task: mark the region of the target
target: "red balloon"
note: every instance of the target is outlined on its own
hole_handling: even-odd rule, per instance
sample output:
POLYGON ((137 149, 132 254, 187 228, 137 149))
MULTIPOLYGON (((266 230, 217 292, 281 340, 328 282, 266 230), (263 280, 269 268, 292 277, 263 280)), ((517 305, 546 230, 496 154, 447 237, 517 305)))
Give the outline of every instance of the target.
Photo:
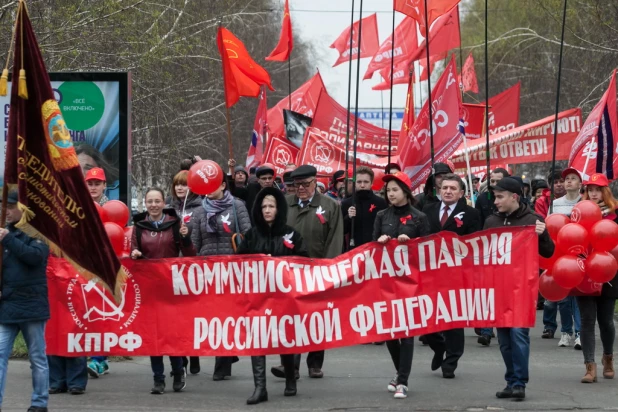
POLYGON ((556 243, 561 252, 565 254, 575 255, 586 254, 589 243, 588 232, 584 227, 576 223, 567 223, 558 233, 557 239, 556 243))
POLYGON ((134 227, 135 226, 128 226, 124 228, 124 236, 123 253, 129 253, 130 255, 131 249, 131 240, 134 227))
POLYGON ((189 171, 187 178, 187 185, 192 192, 201 195, 209 195, 216 191, 221 185, 223 181, 223 172, 220 166, 215 162, 211 160, 203 160, 194 164, 189 171))
POLYGON ((618 263, 612 254, 608 252, 594 251, 587 257, 585 264, 586 275, 592 280, 599 283, 604 283, 612 280, 618 271, 618 263))
POLYGON ((541 269, 552 270, 555 263, 559 257, 563 256, 563 254, 556 248, 553 255, 549 258, 545 258, 541 256, 539 256, 539 268, 541 269))
POLYGON ((547 273, 542 274, 539 280, 539 291, 544 298, 549 301, 556 302, 562 300, 567 297, 569 293, 568 289, 563 288, 557 284, 554 278, 546 272, 547 273))
POLYGON ((122 227, 115 223, 111 222, 107 222, 103 225, 105 226, 105 230, 110 240, 113 249, 116 255, 121 255, 123 251, 124 247, 124 231, 122 227))
POLYGON ((372 190, 376 191, 380 191, 383 187, 384 185, 384 181, 383 183, 382 179, 385 174, 383 170, 379 169, 373 169, 374 173, 374 178, 372 188, 372 190))
POLYGON ((127 206, 122 202, 118 200, 109 200, 102 208, 107 212, 108 220, 106 221, 114 223, 118 225, 122 228, 126 226, 129 220, 129 210, 127 206))
POLYGON ((618 246, 614 248, 608 253, 611 253, 618 262, 618 246))
POLYGON ((554 265, 552 272, 552 276, 557 284, 562 287, 568 289, 574 288, 580 284, 586 274, 584 261, 578 257, 570 255, 566 255, 559 258, 554 265))
POLYGON ((585 276, 583 281, 575 288, 579 291, 586 295, 591 295, 598 294, 602 287, 602 285, 603 284, 592 281, 588 276, 585 276))
POLYGON ((573 209, 571 213, 571 220, 572 222, 581 224, 586 230, 590 230, 594 224, 602 219, 602 213, 600 208, 597 203, 589 200, 585 200, 576 204, 573 209))
POLYGON ((96 208, 102 222, 104 223, 109 221, 108 219, 108 215, 106 210, 96 202, 94 202, 96 208))
POLYGON ((590 231, 590 242, 594 251, 602 251, 606 252, 611 250, 618 246, 618 224, 611 220, 603 219, 593 225, 590 231))
POLYGON ((557 236, 561 228, 572 221, 566 215, 556 214, 552 214, 545 219, 546 227, 550 236, 552 240, 557 241, 557 236))

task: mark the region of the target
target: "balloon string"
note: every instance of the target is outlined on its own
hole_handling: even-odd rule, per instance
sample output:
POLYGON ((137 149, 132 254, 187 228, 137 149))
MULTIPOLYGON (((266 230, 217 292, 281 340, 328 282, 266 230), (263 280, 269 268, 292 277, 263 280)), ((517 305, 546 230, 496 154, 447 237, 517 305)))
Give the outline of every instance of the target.
POLYGON ((182 215, 182 219, 184 219, 185 214, 186 204, 189 192, 189 189, 187 188, 183 205, 182 215))

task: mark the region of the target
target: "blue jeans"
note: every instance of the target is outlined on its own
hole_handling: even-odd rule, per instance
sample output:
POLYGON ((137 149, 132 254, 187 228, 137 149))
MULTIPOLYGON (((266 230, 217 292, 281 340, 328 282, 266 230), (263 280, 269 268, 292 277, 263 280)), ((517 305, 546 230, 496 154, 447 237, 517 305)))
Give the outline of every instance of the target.
POLYGON ((50 377, 49 384, 50 388, 61 389, 67 389, 78 388, 85 389, 88 381, 87 362, 86 357, 74 357, 48 356, 49 367, 50 371, 49 376, 50 377))
MULTIPOLYGON (((163 356, 150 356, 151 366, 154 377, 154 382, 164 382, 165 378, 163 356)), ((183 358, 179 356, 169 356, 170 361, 172 370, 172 374, 183 374, 183 358)))
POLYGON ((498 328, 497 333, 500 349, 506 368, 505 378, 508 387, 512 388, 518 386, 525 387, 529 378, 529 361, 530 347, 529 328, 498 328))
POLYGON ((481 336, 486 335, 491 336, 493 332, 493 328, 482 328, 480 329, 481 333, 481 336))
POLYGON ((13 345, 19 331, 21 331, 27 346, 28 350, 32 373, 33 392, 31 400, 31 406, 38 407, 47 407, 49 395, 48 393, 49 377, 48 361, 45 352, 46 347, 45 338, 45 327, 46 321, 37 321, 33 322, 28 322, 12 324, 0 324, 0 408, 2 405, 3 397, 6 384, 8 361, 12 351, 13 345))
POLYGON ((568 296, 568 297, 558 302, 551 302, 546 300, 544 304, 543 317, 543 321, 545 328, 555 331, 557 330, 557 312, 560 311, 561 325, 561 332, 570 334, 571 335, 575 332, 576 334, 580 332, 581 326, 581 320, 579 308, 576 300, 574 296, 568 296), (573 331, 573 326, 575 330, 573 331))

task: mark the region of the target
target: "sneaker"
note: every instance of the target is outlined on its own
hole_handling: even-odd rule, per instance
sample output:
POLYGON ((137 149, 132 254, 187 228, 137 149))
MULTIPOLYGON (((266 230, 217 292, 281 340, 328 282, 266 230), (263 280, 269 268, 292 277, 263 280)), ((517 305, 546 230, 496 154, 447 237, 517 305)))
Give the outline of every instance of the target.
POLYGON ((100 367, 98 362, 94 360, 92 360, 88 363, 87 367, 89 376, 93 378, 98 378, 100 375, 99 371, 100 367))
POLYGON ((481 335, 477 340, 477 342, 483 346, 489 346, 491 342, 491 335, 481 335))
POLYGON ((109 372, 109 366, 107 361, 105 360, 101 362, 98 362, 99 368, 99 374, 101 375, 108 374, 109 372))
POLYGON ((387 389, 388 391, 393 393, 396 392, 397 388, 397 375, 395 375, 395 376, 388 384, 387 389))
POLYGON ((399 384, 399 385, 396 386, 396 391, 394 395, 394 398, 397 399, 403 399, 407 398, 408 388, 407 386, 399 384))
POLYGON ((154 384, 153 388, 151 390, 151 394, 155 394, 160 395, 158 394, 163 394, 165 390, 165 382, 161 381, 155 381, 154 384))
POLYGON ((560 340, 558 344, 559 347, 565 347, 570 346, 571 342, 571 336, 567 333, 565 333, 563 332, 560 340))
POLYGON ((575 350, 582 350, 580 338, 580 334, 578 332, 575 336, 574 347, 575 350))
POLYGON ((173 378, 173 388, 174 392, 181 392, 186 386, 186 371, 183 367, 183 371, 184 372, 175 374, 173 373, 171 374, 173 378))
POLYGON ((554 337, 555 331, 550 329, 544 329, 542 335, 542 339, 553 339, 554 337))

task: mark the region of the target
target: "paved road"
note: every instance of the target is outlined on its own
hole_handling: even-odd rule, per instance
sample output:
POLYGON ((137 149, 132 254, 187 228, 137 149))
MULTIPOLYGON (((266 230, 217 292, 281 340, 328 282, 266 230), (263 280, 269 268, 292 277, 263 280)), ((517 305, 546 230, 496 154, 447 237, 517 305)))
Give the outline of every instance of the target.
MULTIPOLYGON (((600 380, 598 384, 588 385, 578 383, 584 372, 582 353, 571 348, 557 348, 558 339, 544 340, 540 338, 542 327, 538 325, 532 332, 531 380, 525 402, 495 399, 494 393, 504 386, 504 368, 496 340, 487 348, 479 346, 471 330, 466 332, 466 350, 454 380, 444 380, 438 372, 430 372, 431 350, 417 344, 410 382, 410 392, 407 400, 395 400, 385 389, 394 372, 386 347, 369 345, 339 349, 327 352, 323 379, 309 379, 303 364, 298 396, 290 398, 283 398, 284 381, 268 375, 269 401, 253 407, 245 406, 245 400, 254 391, 249 358, 244 358, 234 366, 232 380, 217 382, 210 380, 215 360, 202 357, 202 374, 190 376, 184 393, 172 393, 170 377, 167 382, 169 391, 161 396, 150 395, 149 390, 152 383, 149 362, 143 358, 111 364, 112 373, 97 380, 90 380, 86 394, 81 396, 63 394, 51 396, 50 411, 158 411, 311 410, 346 411, 426 410, 450 411, 455 410, 473 411, 482 410, 618 410, 618 380, 600 380)), ((28 407, 31 386, 29 364, 23 361, 10 361, 3 411, 24 411, 28 407)), ((269 357, 268 366, 278 363, 278 357, 269 357)), ((600 342, 597 337, 597 356, 600 360, 600 342)))

